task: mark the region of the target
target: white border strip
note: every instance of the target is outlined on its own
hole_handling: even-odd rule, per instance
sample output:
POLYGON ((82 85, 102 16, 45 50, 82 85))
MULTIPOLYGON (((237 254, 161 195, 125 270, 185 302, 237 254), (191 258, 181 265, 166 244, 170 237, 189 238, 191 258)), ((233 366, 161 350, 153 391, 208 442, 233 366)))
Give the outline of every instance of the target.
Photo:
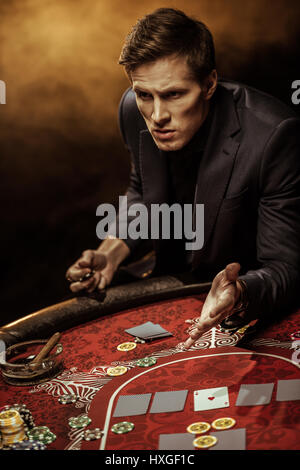
POLYGON ((129 379, 117 388, 111 397, 108 405, 107 410, 103 432, 104 433, 101 440, 101 444, 98 450, 104 450, 105 448, 109 427, 114 400, 118 393, 129 383, 145 374, 150 372, 156 369, 170 365, 176 363, 194 359, 198 359, 210 357, 233 355, 249 355, 254 354, 263 356, 267 356, 277 358, 283 360, 292 364, 299 368, 300 368, 300 365, 284 357, 268 353, 263 353, 248 351, 250 352, 239 352, 225 353, 211 354, 198 356, 194 356, 186 358, 179 359, 159 365, 152 367, 129 379))
POLYGON ((211 331, 211 344, 209 348, 209 349, 211 348, 215 348, 216 333, 216 329, 214 326, 211 331))

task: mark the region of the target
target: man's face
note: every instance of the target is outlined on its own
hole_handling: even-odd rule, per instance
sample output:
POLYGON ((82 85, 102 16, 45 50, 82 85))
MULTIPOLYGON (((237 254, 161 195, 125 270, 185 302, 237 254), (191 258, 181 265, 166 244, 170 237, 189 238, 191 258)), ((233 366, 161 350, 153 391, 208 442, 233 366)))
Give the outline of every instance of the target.
POLYGON ((205 120, 209 107, 209 98, 199 83, 193 77, 184 57, 169 56, 138 67, 131 73, 132 87, 136 94, 137 105, 158 148, 164 151, 171 151, 180 150, 189 142, 205 120))

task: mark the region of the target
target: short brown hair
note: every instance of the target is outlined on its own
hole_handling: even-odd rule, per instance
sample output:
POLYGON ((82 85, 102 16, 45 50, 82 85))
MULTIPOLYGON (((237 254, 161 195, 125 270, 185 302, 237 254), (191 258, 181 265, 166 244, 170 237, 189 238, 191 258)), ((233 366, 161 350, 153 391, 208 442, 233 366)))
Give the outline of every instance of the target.
POLYGON ((190 68, 196 80, 200 82, 215 68, 215 53, 212 35, 206 26, 201 22, 189 17, 183 12, 179 10, 170 8, 161 8, 145 16, 136 23, 127 37, 119 59, 119 64, 123 65, 128 75, 140 65, 151 62, 163 57, 174 55, 185 57, 190 68))

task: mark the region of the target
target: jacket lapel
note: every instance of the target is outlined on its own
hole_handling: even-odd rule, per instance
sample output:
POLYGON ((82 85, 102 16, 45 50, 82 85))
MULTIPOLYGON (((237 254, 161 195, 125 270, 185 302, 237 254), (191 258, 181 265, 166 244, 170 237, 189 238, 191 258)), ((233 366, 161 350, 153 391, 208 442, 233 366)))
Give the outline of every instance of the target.
POLYGON ((216 92, 214 113, 203 158, 199 166, 194 203, 200 204, 204 204, 204 245, 203 249, 193 253, 193 267, 196 267, 205 251, 206 246, 212 233, 213 228, 232 173, 235 157, 239 147, 239 142, 234 137, 240 128, 239 121, 236 112, 233 99, 232 94, 220 86, 216 92))

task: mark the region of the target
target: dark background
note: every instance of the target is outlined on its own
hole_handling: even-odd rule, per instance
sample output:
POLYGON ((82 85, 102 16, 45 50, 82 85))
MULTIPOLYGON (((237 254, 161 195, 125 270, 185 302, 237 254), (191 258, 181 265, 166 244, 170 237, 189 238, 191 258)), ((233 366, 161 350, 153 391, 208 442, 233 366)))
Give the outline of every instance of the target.
POLYGON ((17 0, 0 0, 0 79, 5 81, 7 89, 6 104, 0 106, 1 198, 1 282, 0 325, 61 300, 69 295, 65 274, 67 267, 79 256, 83 249, 97 247, 98 242, 95 231, 97 220, 95 213, 98 205, 104 202, 116 203, 118 198, 126 189, 129 172, 129 158, 123 147, 117 124, 117 109, 119 100, 128 83, 122 69, 117 63, 121 47, 126 34, 137 19, 159 7, 177 7, 205 22, 215 37, 219 75, 249 84, 276 96, 300 113, 300 107, 291 103, 291 83, 300 77, 298 68, 300 43, 300 0, 181 0, 172 2, 132 0, 17 0))

